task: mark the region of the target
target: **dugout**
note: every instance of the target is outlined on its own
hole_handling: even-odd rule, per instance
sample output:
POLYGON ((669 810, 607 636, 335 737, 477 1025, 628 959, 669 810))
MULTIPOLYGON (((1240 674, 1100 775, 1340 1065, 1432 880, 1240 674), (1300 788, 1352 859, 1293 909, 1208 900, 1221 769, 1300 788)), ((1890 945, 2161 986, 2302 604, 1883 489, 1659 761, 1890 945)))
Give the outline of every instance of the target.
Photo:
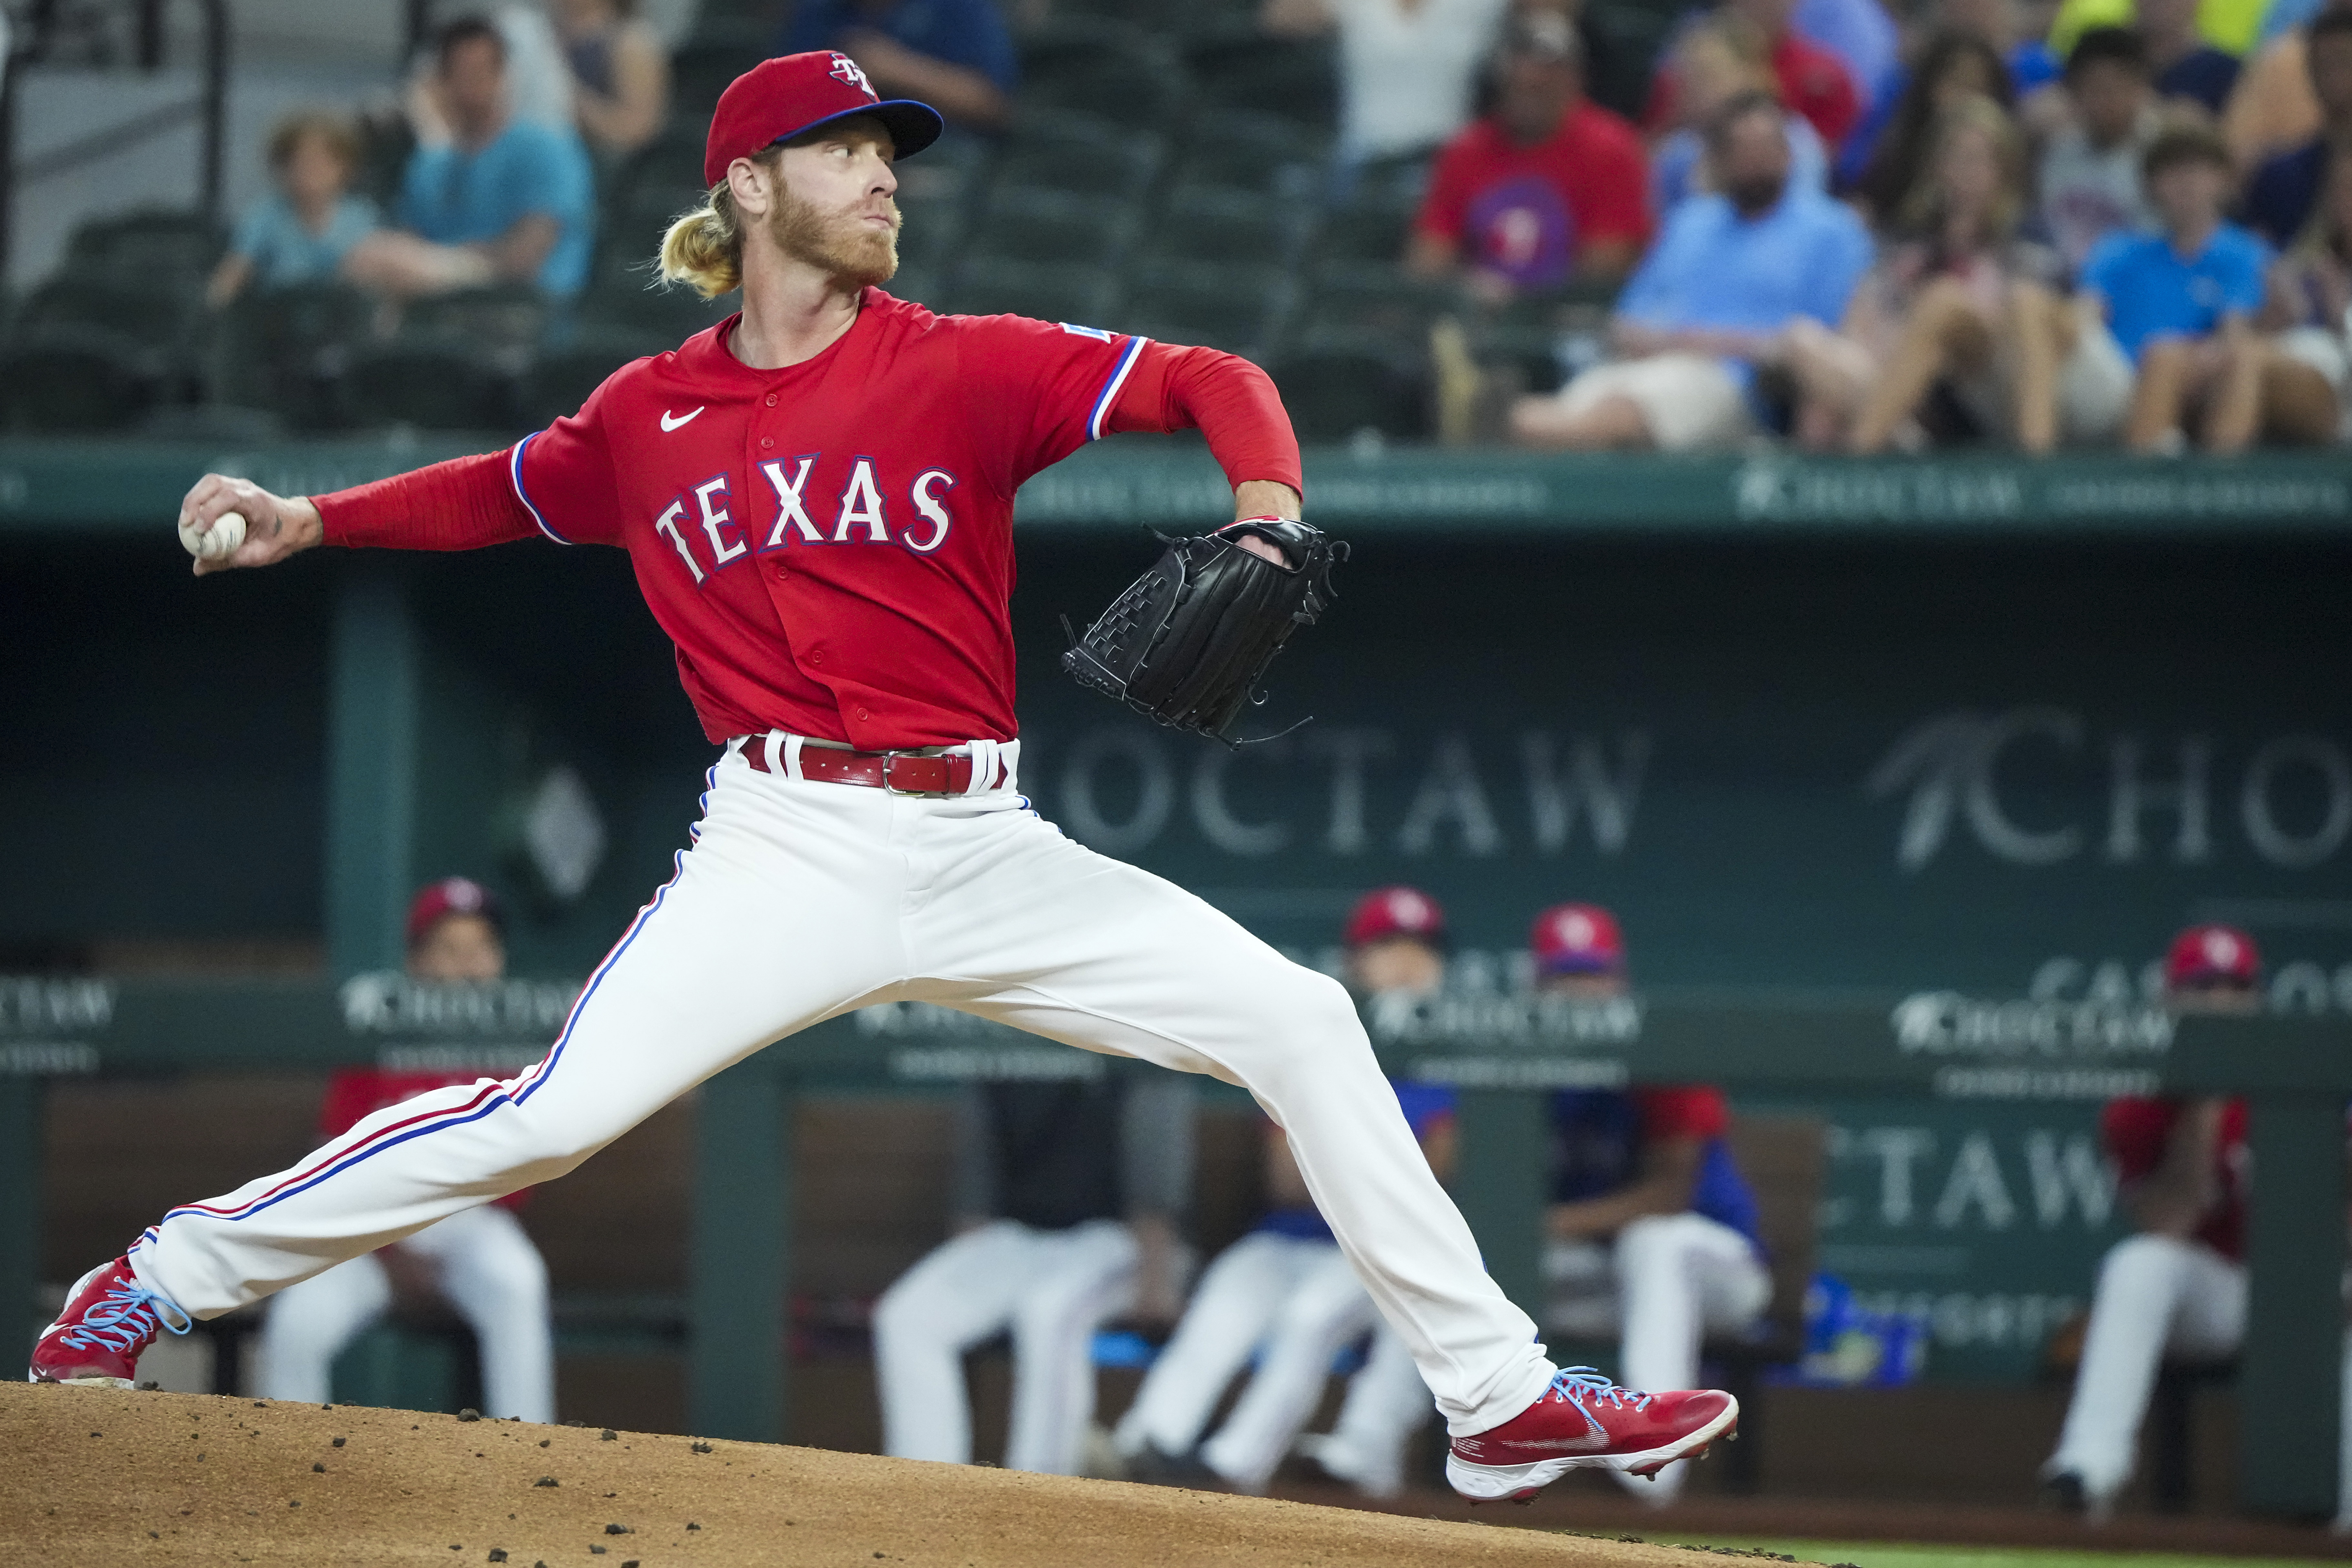
MULTIPOLYGON (((1252 734, 1315 718, 1286 738, 1233 753, 1155 731, 1059 677, 1060 616, 1087 616, 1150 558, 1149 533, 1218 515, 1215 469, 1188 444, 1124 442, 1080 455, 1024 492, 1020 540, 1024 790, 1075 836, 1176 878, 1312 961, 1361 887, 1411 880, 1448 905, 1463 975, 1503 988, 1531 912, 1566 897, 1608 903, 1625 924, 1637 984, 1660 998, 1630 1069, 1720 1073, 1756 1106, 1805 1110, 1832 1125, 1822 1267, 1932 1324, 1937 1380, 2021 1384, 2117 1226, 2088 1138, 2111 1069, 2267 1089, 2263 1186, 2341 1215, 2338 1090, 2352 1020, 2352 707, 2340 679, 2352 628, 2338 605, 2352 528, 2352 480, 2338 459, 1815 462, 1779 454, 1707 462, 1326 451, 1309 458, 1310 514, 1357 542, 1332 616, 1278 662, 1252 734), (2274 1013, 2261 1047, 2125 1051, 2149 1028, 2138 971, 2192 919, 2243 924, 2265 947, 2274 1013), (2077 1022, 2109 1047, 2037 1079, 1958 1041, 2055 1038, 2077 1022)), ((11 676, 0 782, 16 829, 0 887, 0 968, 122 975, 121 1046, 19 1006, 0 1012, 13 1116, 29 1118, 30 1083, 84 1059, 32 1047, 89 1043, 100 1072, 189 1069, 284 1035, 288 1059, 371 1047, 341 1038, 323 984, 396 963, 398 909, 415 881, 457 868, 490 878, 516 904, 515 973, 576 978, 668 870, 709 759, 620 556, 528 542, 462 559, 314 556, 257 577, 194 582, 163 521, 195 473, 220 466, 286 490, 323 489, 444 455, 423 446, 322 445, 244 452, 97 443, 0 447, 0 551, 11 676), (228 959, 248 975, 235 995, 152 977, 228 959)), ((2248 1380, 2309 1413, 2309 1359, 2338 1326, 2290 1285, 2342 1254, 2332 1223, 2289 1240, 2272 1205, 2258 1234, 2257 1319, 2248 1380)), ((1536 1134, 1528 1094, 1496 1087, 1465 1206, 1507 1232, 1528 1194, 1475 1169, 1517 1169, 1536 1134)), ((2291 1458, 2241 1467, 2249 1502, 2315 1508, 2334 1481, 2318 1412, 2291 1458)), ((786 1086, 759 1074, 703 1103, 754 1139, 778 1121, 786 1086)), ((745 1203, 776 1169, 773 1143, 727 1171, 745 1203)))

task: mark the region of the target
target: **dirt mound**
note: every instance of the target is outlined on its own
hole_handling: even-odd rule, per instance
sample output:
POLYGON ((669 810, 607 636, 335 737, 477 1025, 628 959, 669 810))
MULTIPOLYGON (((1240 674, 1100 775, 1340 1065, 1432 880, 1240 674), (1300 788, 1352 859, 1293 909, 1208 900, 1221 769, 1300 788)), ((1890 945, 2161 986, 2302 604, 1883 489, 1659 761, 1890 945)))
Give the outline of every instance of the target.
POLYGON ((954 1568, 1045 1568, 1055 1564, 1389 1563, 1692 1568, 1685 1553, 1520 1529, 1405 1518, 1292 1502, 936 1465, 817 1450, 361 1408, 0 1384, 0 1564, 232 1563, 347 1565, 507 1563, 521 1568, 664 1568, 689 1564, 904 1563, 954 1568))

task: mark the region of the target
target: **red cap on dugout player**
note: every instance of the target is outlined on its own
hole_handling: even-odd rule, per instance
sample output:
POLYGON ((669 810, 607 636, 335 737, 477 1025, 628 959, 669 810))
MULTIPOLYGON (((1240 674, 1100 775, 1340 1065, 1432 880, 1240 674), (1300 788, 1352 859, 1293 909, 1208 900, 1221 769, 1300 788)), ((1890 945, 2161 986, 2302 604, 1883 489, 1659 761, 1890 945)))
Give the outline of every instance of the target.
POLYGON ((483 885, 465 877, 453 876, 430 883, 418 891, 412 902, 405 924, 405 943, 415 949, 442 919, 454 914, 478 915, 490 921, 494 927, 502 926, 502 916, 496 898, 483 885))
POLYGON ((1535 917, 1528 942, 1540 974, 1616 974, 1625 970, 1626 957, 1619 923, 1609 910, 1595 905, 1568 903, 1550 907, 1535 917))
POLYGON ((2258 981, 2261 965, 2259 951, 2249 935, 2226 925, 2212 924, 2189 927, 2176 937, 2165 961, 2166 985, 2178 990, 2216 985, 2252 986, 2258 981))
POLYGON ((1443 910, 1433 899, 1415 889, 1401 885, 1373 889, 1357 901, 1347 923, 1343 938, 1344 944, 1351 949, 1394 938, 1406 938, 1432 944, 1443 940, 1445 929, 1443 910))
POLYGON ((712 114, 706 147, 705 184, 718 185, 734 158, 750 156, 835 120, 860 113, 877 116, 889 132, 898 157, 912 155, 931 144, 943 132, 944 122, 936 110, 915 100, 879 100, 862 69, 849 57, 836 51, 814 51, 768 58, 736 79, 723 92, 712 114))

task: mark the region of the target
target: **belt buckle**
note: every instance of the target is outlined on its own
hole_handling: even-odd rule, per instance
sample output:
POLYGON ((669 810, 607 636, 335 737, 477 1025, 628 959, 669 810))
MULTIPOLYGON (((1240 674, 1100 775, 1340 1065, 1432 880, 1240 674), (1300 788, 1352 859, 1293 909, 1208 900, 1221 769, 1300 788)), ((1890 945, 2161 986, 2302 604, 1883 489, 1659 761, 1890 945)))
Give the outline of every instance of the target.
POLYGON ((903 789, 896 785, 892 779, 893 767, 901 757, 917 754, 893 751, 882 752, 882 787, 888 793, 900 795, 917 797, 941 797, 944 792, 909 789, 903 789))

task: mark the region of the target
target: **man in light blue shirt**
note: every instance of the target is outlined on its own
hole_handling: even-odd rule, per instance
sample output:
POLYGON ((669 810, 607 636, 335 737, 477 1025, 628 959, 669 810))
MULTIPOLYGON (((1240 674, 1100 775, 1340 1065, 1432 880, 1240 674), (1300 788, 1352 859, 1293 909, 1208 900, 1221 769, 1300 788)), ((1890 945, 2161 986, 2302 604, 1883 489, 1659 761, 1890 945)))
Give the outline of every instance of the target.
POLYGON ((2299 443, 2321 443, 2333 437, 2336 413, 2334 390, 2314 368, 2285 354, 2252 326, 2264 300, 2271 250, 2259 238, 2220 216, 2234 187, 2234 165, 2219 133, 2200 123, 2183 123, 2159 133, 2143 156, 2143 180, 2162 224, 2158 232, 2112 234, 2091 249, 2079 278, 2084 316, 2101 321, 2138 367, 2126 439, 2136 451, 2171 452, 2185 447, 2184 425, 2197 423, 2204 449, 2222 453, 2243 451, 2261 435, 2299 443))
POLYGON ((1766 425, 1753 391, 1757 369, 1788 363, 1790 327, 1802 319, 1833 328, 1873 257, 1870 237, 1849 209, 1790 180, 1791 156, 1780 107, 1769 95, 1749 92, 1727 103, 1708 127, 1709 150, 1720 174, 1720 193, 1691 198, 1676 208, 1619 300, 1610 336, 1616 359, 1583 373, 1555 396, 1524 398, 1512 412, 1513 435, 1525 445, 1557 448, 1692 450, 1734 447, 1759 435, 1766 425))
POLYGON ((444 26, 437 39, 436 69, 425 95, 427 121, 436 115, 446 125, 419 124, 419 146, 408 163, 394 216, 401 229, 374 236, 352 252, 345 269, 355 280, 391 294, 409 297, 507 281, 533 282, 552 298, 576 295, 587 279, 593 226, 593 176, 586 151, 572 131, 514 119, 507 98, 505 44, 491 24, 469 17, 444 26))

